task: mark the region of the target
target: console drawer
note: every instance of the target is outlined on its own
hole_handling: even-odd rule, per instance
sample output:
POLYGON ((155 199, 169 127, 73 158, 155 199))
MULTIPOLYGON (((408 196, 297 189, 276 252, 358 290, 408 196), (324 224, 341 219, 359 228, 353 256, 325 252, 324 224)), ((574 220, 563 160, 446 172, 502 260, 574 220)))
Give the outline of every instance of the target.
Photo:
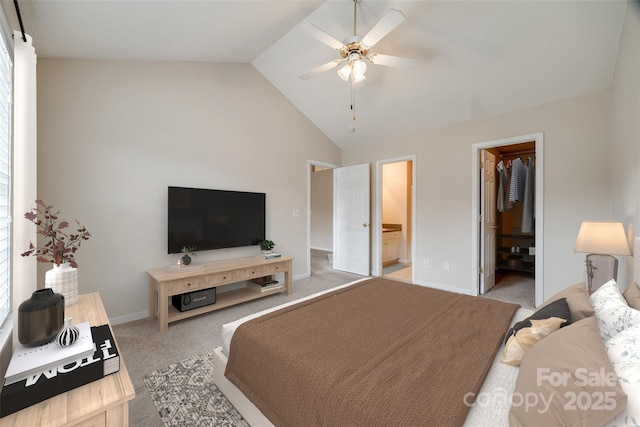
POLYGON ((169 285, 169 294, 176 294, 193 291, 201 287, 202 285, 202 277, 194 277, 190 278, 172 281, 169 285))
POLYGON ((267 274, 275 274, 286 270, 286 266, 287 268, 286 262, 280 262, 282 263, 277 263, 266 265, 264 268, 264 273, 267 274))
POLYGON ((219 284, 226 283, 230 283, 236 279, 236 271, 229 271, 231 272, 216 273, 212 274, 202 277, 203 281, 203 284, 207 287, 215 286, 219 284))
POLYGON ((254 266, 256 267, 245 268, 247 269, 242 269, 237 271, 238 276, 238 279, 249 279, 266 275, 265 270, 265 266, 254 266))

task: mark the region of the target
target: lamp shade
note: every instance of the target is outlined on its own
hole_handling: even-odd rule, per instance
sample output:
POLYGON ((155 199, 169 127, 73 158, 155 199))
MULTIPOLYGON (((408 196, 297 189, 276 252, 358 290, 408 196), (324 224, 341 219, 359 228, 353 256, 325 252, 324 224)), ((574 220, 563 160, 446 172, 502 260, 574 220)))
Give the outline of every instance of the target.
POLYGON ((574 252, 616 255, 630 255, 630 249, 628 244, 623 226, 621 222, 602 221, 583 221, 578 234, 574 248, 574 252))

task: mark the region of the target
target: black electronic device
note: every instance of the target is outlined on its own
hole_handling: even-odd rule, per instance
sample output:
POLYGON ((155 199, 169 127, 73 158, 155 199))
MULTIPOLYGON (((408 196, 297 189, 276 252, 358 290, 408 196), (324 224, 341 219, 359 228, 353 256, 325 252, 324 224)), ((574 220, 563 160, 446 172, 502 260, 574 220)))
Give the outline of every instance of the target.
POLYGON ((216 287, 172 296, 172 305, 181 312, 205 306, 214 304, 216 300, 216 287))
POLYGON ((183 247, 193 248, 197 251, 255 245, 265 239, 266 193, 173 187, 169 186, 168 191, 168 254, 180 253, 183 247))

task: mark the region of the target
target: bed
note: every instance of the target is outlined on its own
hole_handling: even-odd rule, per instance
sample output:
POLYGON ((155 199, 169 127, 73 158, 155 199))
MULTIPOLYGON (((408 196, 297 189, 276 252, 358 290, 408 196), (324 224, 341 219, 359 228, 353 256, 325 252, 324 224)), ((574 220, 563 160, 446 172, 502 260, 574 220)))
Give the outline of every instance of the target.
MULTIPOLYGON (((623 295, 614 283, 589 297, 583 284, 572 285, 550 298, 535 313, 505 304, 484 303, 489 299, 457 295, 450 301, 444 292, 382 279, 363 279, 307 298, 255 314, 223 326, 223 346, 214 351, 214 380, 220 389, 251 425, 373 425, 377 424, 495 426, 539 425, 630 426, 640 421, 640 368, 635 339, 640 343, 640 310, 640 289, 633 282, 623 295), (403 316, 417 322, 418 311, 411 304, 399 310, 397 304, 391 303, 381 310, 395 312, 399 328, 411 329, 411 339, 396 339, 401 333, 381 327, 379 318, 381 307, 370 294, 373 287, 380 288, 387 302, 396 288, 407 286, 440 302, 428 310, 439 313, 420 329, 402 321, 403 316), (363 306, 372 308, 353 316, 366 319, 359 324, 372 326, 369 331, 356 327, 355 334, 363 339, 350 346, 355 341, 343 329, 336 312, 356 313, 353 305, 342 308, 331 307, 338 300, 350 300, 349 294, 363 306), (536 339, 532 338, 548 319, 532 319, 557 306, 559 301, 566 305, 568 321, 536 339), (307 324, 305 318, 317 304, 328 312, 328 318, 307 324), (504 364, 511 348, 527 347, 527 340, 534 340, 516 363, 504 364), (337 365, 341 346, 358 361, 355 365, 337 365), (325 327, 337 341, 327 341, 307 331, 325 327), (463 316, 468 334, 461 336, 455 325, 463 316), (523 323, 529 327, 522 327, 505 342, 506 330, 523 323), (425 347, 411 347, 406 343, 433 340, 425 347), (458 365, 461 376, 443 368, 458 365), (435 357, 420 365, 425 353, 433 353, 435 357), (473 340, 482 330, 492 330, 487 336, 473 340), (290 330, 299 330, 302 323, 303 336, 293 335, 290 330), (482 341, 490 341, 483 350, 476 352, 482 341), (372 354, 372 360, 362 359, 362 354, 372 354), (612 308, 610 301, 625 301, 612 308), (382 373, 376 371, 381 366, 390 368, 382 373), (625 325, 620 325, 620 315, 627 319, 625 325), (478 306, 466 298, 483 302, 478 306), (451 386, 462 382, 462 388, 451 386)), ((424 303, 410 289, 408 298, 419 306, 424 303)))

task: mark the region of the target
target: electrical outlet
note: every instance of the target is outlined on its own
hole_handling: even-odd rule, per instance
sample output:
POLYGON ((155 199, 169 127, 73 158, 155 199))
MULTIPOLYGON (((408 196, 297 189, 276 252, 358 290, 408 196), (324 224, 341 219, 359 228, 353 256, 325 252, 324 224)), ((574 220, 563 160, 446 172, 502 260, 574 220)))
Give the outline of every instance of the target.
POLYGON ((423 264, 425 268, 429 268, 430 264, 429 265, 429 261, 428 259, 424 259, 423 264))
POLYGON ((450 269, 450 263, 447 261, 446 260, 443 264, 443 268, 445 271, 449 271, 450 269))
POLYGON ((300 213, 299 209, 293 209, 292 215, 293 217, 297 217, 301 214, 300 213))

